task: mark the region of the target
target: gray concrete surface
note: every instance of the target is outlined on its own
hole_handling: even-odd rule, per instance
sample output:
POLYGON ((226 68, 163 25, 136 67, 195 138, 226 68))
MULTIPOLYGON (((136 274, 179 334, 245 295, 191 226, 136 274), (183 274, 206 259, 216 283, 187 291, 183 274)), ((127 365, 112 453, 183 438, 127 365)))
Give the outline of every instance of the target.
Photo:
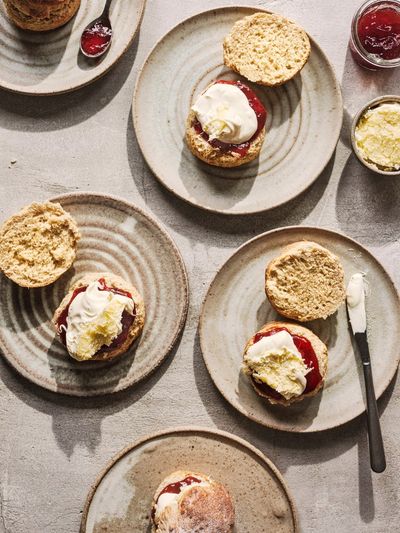
POLYGON ((353 62, 347 49, 351 17, 360 0, 287 0, 246 2, 275 10, 299 21, 327 52, 343 85, 345 117, 341 140, 328 167, 310 189, 298 199, 272 213, 246 218, 227 218, 209 215, 186 205, 165 191, 152 176, 139 152, 131 122, 130 105, 138 68, 157 39, 180 20, 201 10, 235 2, 218 0, 149 0, 139 38, 121 63, 105 78, 78 93, 52 98, 31 98, 0 92, 0 217, 1 221, 25 204, 67 191, 84 190, 111 192, 145 207, 165 224, 181 249, 190 275, 191 303, 185 332, 172 357, 147 382, 115 398, 91 400, 65 398, 42 391, 20 378, 0 360, 0 474, 1 490, 0 531, 7 533, 77 533, 80 515, 90 483, 109 458, 130 441, 163 427, 192 423, 228 430, 252 442, 278 465, 296 497, 303 532, 330 533, 400 531, 399 472, 400 399, 399 388, 393 382, 379 403, 388 463, 387 471, 381 475, 372 474, 369 468, 365 421, 363 417, 338 429, 315 435, 288 435, 256 426, 228 406, 214 387, 203 364, 196 331, 200 305, 208 285, 218 267, 236 247, 255 234, 287 224, 312 224, 338 229, 370 248, 390 271, 399 287, 400 180, 375 176, 361 167, 349 148, 349 121, 360 105, 379 94, 399 92, 400 72, 374 73, 360 70, 353 62), (101 149, 93 149, 91 140, 100 135, 101 149))

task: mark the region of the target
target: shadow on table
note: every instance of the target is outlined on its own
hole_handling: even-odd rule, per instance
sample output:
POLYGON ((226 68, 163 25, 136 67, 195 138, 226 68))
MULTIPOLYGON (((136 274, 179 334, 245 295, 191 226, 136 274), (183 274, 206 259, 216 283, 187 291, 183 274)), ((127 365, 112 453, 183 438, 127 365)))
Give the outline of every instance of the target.
MULTIPOLYGON (((140 400, 155 386, 169 367, 180 345, 181 337, 179 337, 175 345, 162 365, 140 383, 120 392, 96 397, 73 397, 60 394, 43 389, 23 377, 6 364, 4 357, 0 357, 0 378, 3 384, 16 396, 29 407, 52 417, 52 429, 58 446, 67 457, 71 457, 75 448, 80 445, 84 446, 93 454, 101 441, 101 427, 103 419, 121 411, 140 400)), ((136 436, 132 435, 131 441, 135 440, 136 436)))
POLYGON ((136 57, 139 39, 139 32, 128 51, 114 67, 100 79, 85 87, 69 93, 51 96, 32 96, 13 93, 0 89, 0 127, 7 130, 15 130, 33 132, 53 131, 67 128, 84 121, 94 115, 109 103, 118 93, 130 74, 136 57), (15 115, 20 116, 15 121, 15 115))
POLYGON ((350 154, 343 170, 338 184, 336 200, 336 215, 341 230, 348 235, 368 246, 380 246, 398 241, 400 230, 399 204, 400 206, 400 176, 385 176, 377 174, 362 165, 354 154, 350 154))
MULTIPOLYGON (((202 357, 198 333, 194 343, 194 361, 196 386, 205 409, 217 427, 248 440, 257 447, 267 455, 284 474, 292 464, 313 465, 328 462, 342 455, 357 445, 358 455, 359 485, 359 506, 361 519, 365 522, 370 522, 374 517, 374 498, 367 440, 367 427, 364 413, 355 419, 339 427, 315 433, 291 433, 270 429, 260 425, 244 416, 228 403, 222 396, 211 380, 202 357)), ((382 414, 385 410, 394 390, 396 379, 396 375, 379 400, 378 405, 379 413, 382 414)))
POLYGON ((169 191, 157 181, 141 155, 130 114, 127 125, 127 151, 132 177, 143 200, 155 215, 167 220, 169 225, 192 242, 202 242, 206 234, 209 239, 211 232, 215 232, 218 244, 230 248, 237 245, 237 235, 250 236, 282 226, 300 224, 313 210, 323 195, 332 173, 335 156, 335 152, 327 165, 317 179, 309 188, 294 199, 281 206, 271 210, 251 215, 228 215, 209 212, 191 205, 182 200, 169 191), (221 241, 221 232, 226 233, 221 241))

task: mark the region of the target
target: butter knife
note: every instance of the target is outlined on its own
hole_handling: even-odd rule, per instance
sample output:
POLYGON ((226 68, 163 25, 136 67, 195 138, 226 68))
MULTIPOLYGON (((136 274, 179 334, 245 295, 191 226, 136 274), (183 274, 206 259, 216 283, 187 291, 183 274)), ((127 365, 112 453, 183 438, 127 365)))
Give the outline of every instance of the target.
POLYGON ((356 344, 361 357, 365 383, 367 406, 367 418, 369 445, 370 461, 371 467, 374 472, 380 473, 384 471, 386 467, 386 461, 377 405, 373 381, 371 362, 366 329, 367 329, 366 318, 364 276, 360 273, 356 273, 351 278, 347 289, 346 298, 348 315, 351 327, 356 344))

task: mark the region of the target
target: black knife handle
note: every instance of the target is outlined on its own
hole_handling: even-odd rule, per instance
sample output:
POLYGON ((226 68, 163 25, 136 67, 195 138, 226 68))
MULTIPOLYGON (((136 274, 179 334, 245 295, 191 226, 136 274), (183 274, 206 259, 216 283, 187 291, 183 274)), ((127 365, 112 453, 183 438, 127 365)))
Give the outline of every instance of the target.
POLYGON ((385 455, 377 405, 374 389, 371 365, 370 362, 363 364, 364 375, 366 388, 367 410, 367 419, 369 439, 370 465, 373 471, 379 473, 384 471, 386 467, 385 455))

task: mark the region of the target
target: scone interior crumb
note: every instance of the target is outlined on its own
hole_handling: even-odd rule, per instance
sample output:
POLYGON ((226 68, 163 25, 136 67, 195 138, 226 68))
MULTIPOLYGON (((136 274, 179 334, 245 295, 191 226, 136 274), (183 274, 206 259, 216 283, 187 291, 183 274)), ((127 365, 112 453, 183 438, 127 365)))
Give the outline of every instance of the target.
POLYGON ((327 250, 320 246, 311 244, 310 246, 304 245, 300 250, 293 250, 293 253, 285 253, 267 269, 266 280, 266 287, 267 295, 276 309, 285 316, 302 321, 313 320, 319 318, 325 318, 335 312, 344 299, 345 295, 344 272, 337 258, 327 250))
POLYGON ((55 280, 71 265, 75 258, 77 242, 80 236, 74 221, 59 205, 48 202, 44 204, 33 204, 7 221, 0 230, 0 267, 7 276, 23 286, 38 286, 45 285, 55 280))

